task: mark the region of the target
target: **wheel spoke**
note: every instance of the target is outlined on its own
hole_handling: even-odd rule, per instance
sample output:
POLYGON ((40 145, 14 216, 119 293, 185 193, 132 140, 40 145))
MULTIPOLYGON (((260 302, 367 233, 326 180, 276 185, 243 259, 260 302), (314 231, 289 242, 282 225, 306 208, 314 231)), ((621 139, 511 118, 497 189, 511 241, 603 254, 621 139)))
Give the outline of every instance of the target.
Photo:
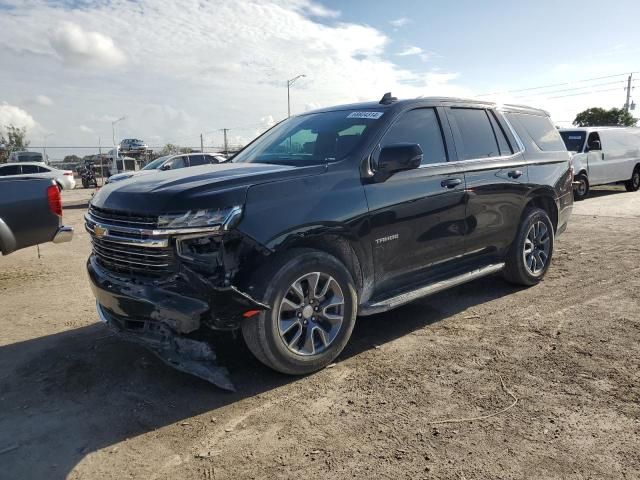
POLYGON ((312 299, 316 298, 318 285, 320 277, 320 272, 313 272, 306 276, 306 278, 308 285, 308 299, 312 299))
POLYGON ((295 310, 299 309, 302 305, 303 304, 302 302, 295 304, 297 303, 292 302, 289 298, 285 297, 282 301, 282 305, 281 308, 287 307, 286 308, 288 311, 295 310))
POLYGON ((302 346, 302 351, 306 353, 311 355, 315 353, 314 334, 313 335, 314 329, 308 325, 305 331, 305 338, 304 342, 302 346))
POLYGON ((279 323, 279 327, 281 335, 285 335, 291 331, 295 326, 297 326, 301 328, 301 326, 300 322, 298 318, 292 318, 294 319, 285 320, 281 319, 279 323))
POLYGON ((287 342, 288 347, 291 349, 297 349, 299 340, 302 334, 303 329, 299 328, 292 338, 292 339, 287 342))
POLYGON ((313 330, 317 336, 320 340, 321 343, 324 348, 328 347, 330 343, 326 336, 326 332, 321 328, 317 326, 316 326, 312 328, 314 329, 313 330))

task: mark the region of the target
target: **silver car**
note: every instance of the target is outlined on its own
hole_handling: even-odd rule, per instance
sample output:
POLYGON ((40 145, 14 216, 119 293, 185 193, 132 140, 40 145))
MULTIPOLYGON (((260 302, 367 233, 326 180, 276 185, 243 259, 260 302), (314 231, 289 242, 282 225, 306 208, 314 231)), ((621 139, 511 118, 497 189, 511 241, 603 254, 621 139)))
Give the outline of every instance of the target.
POLYGON ((128 171, 113 175, 107 179, 106 183, 111 183, 117 181, 124 180, 136 176, 143 175, 158 171, 178 169, 209 164, 217 164, 226 161, 226 158, 221 155, 205 153, 192 153, 188 154, 181 154, 164 156, 152 161, 139 171, 128 171))
POLYGON ((142 152, 147 151, 148 147, 143 140, 137 139, 123 139, 120 144, 120 151, 125 152, 142 152))

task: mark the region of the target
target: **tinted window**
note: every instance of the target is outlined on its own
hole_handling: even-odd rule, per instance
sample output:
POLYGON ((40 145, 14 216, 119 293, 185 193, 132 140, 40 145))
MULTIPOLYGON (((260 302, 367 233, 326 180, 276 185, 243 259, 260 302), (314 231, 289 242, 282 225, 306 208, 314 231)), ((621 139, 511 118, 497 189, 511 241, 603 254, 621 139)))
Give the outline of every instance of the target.
POLYGON ((500 156, 500 152, 493 129, 486 111, 482 109, 452 108, 450 111, 454 121, 457 126, 462 144, 458 148, 459 159, 464 160, 500 156))
POLYGON ((566 147, 558 131, 553 125, 548 117, 544 116, 530 114, 516 113, 507 113, 506 115, 521 136, 529 137, 535 146, 542 151, 565 151, 566 147))
POLYGON ((501 155, 512 155, 513 151, 509 144, 504 131, 501 126, 497 121, 492 112, 490 112, 489 116, 498 144, 501 155))
POLYGON ((596 132, 591 132, 589 135, 587 143, 587 149, 590 150, 600 150, 602 146, 597 144, 596 142, 600 142, 600 137, 598 133, 596 132))
POLYGON ((385 135, 381 142, 381 146, 389 145, 399 143, 415 143, 419 144, 423 151, 423 157, 422 164, 439 163, 446 162, 447 158, 441 128, 435 110, 431 108, 415 109, 404 113, 385 135))
POLYGON ((581 152, 584 144, 585 138, 585 131, 563 131, 565 132, 560 132, 560 134, 568 151, 577 152, 581 152))
POLYGON ((189 158, 189 166, 195 166, 202 165, 210 163, 209 162, 204 155, 200 154, 201 155, 190 155, 189 158))
POLYGON ((25 174, 32 174, 39 173, 39 170, 37 166, 31 165, 23 165, 22 168, 22 173, 25 174))
POLYGON ((1 168, 0 169, 0 176, 2 176, 15 175, 20 174, 20 166, 16 165, 8 165, 10 166, 5 166, 1 168))

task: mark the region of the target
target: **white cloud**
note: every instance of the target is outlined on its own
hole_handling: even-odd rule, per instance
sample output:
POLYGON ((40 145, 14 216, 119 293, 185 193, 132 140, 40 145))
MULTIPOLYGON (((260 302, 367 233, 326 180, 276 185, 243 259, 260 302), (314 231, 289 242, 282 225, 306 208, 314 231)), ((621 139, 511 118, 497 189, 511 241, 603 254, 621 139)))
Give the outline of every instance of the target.
POLYGON ((3 102, 0 106, 0 131, 2 134, 6 134, 6 127, 12 125, 19 128, 25 128, 29 131, 37 127, 38 125, 34 118, 26 111, 19 107, 3 102))
POLYGON ((377 99, 390 90, 399 98, 423 95, 469 95, 469 90, 456 84, 456 76, 426 69, 403 68, 393 61, 396 57, 387 51, 390 40, 381 30, 362 24, 330 21, 339 14, 307 0, 253 0, 193 2, 185 0, 141 0, 137 2, 85 2, 81 8, 54 6, 44 0, 32 0, 0 15, 0 44, 10 46, 0 50, 0 64, 8 66, 10 75, 0 76, 0 91, 6 99, 34 97, 33 91, 45 91, 55 97, 55 105, 38 113, 38 122, 56 133, 56 140, 67 145, 87 145, 87 133, 78 128, 81 123, 92 129, 103 145, 112 142, 111 122, 125 115, 127 120, 118 124, 115 138, 141 138, 157 147, 169 142, 198 147, 200 132, 218 132, 210 136, 217 145, 222 143, 221 128, 238 126, 251 127, 229 132, 230 139, 242 134, 248 140, 269 116, 276 122, 287 116, 286 79, 305 73, 306 77, 291 88, 292 113, 299 113, 308 108, 377 99), (83 66, 71 70, 64 65, 83 66), (104 68, 119 65, 117 69, 104 68))
POLYGON ((422 54, 423 52, 422 48, 415 46, 410 46, 395 54, 398 56, 409 56, 422 54))
POLYGON ((94 133, 94 130, 91 128, 85 125, 81 125, 77 128, 81 131, 85 133, 94 133))
POLYGON ((411 19, 407 17, 399 17, 399 18, 391 20, 389 22, 393 27, 399 28, 408 24, 411 23, 411 19))
POLYGON ((44 106, 48 107, 53 105, 53 103, 54 103, 52 99, 45 95, 37 95, 34 100, 36 104, 41 105, 39 106, 44 106))
POLYGON ((50 44, 56 52, 67 64, 75 66, 108 67, 119 65, 125 62, 126 56, 115 44, 111 37, 95 31, 85 31, 77 24, 70 22, 63 22, 50 35, 50 44))

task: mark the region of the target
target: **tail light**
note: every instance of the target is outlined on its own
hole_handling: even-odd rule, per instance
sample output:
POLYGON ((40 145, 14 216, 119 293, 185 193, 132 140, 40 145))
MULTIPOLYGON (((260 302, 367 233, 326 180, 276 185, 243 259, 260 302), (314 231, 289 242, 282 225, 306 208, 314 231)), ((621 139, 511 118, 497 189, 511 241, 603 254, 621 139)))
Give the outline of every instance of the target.
POLYGON ((50 211, 58 216, 62 217, 62 205, 60 191, 57 185, 50 185, 47 189, 47 195, 50 211))
POLYGON ((65 173, 62 175, 67 176, 73 176, 73 172, 69 172, 71 171, 67 172, 63 172, 65 173))

